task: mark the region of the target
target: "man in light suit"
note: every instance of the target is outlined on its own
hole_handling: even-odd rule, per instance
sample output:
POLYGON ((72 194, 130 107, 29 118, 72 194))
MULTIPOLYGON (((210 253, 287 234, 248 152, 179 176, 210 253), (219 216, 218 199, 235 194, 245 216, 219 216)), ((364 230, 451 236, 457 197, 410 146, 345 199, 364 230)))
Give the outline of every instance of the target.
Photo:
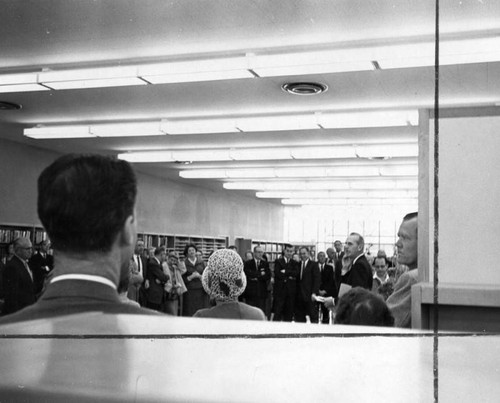
POLYGON ((6 315, 16 312, 27 306, 32 305, 35 301, 35 287, 33 279, 33 274, 28 265, 28 261, 32 254, 32 246, 31 242, 28 238, 22 237, 14 240, 14 255, 12 259, 8 261, 4 269, 3 278, 5 293, 5 300, 3 313, 6 315))
POLYGON ((98 312, 102 314, 156 314, 155 312, 121 302, 116 288, 123 278, 129 276, 129 265, 136 241, 136 217, 135 206, 137 187, 135 174, 129 163, 100 155, 66 155, 59 158, 44 170, 38 179, 38 215, 51 240, 54 251, 54 266, 49 284, 39 300, 34 304, 14 314, 2 318, 0 324, 88 312, 98 312))
POLYGON ((143 280, 141 283, 135 283, 135 285, 132 281, 129 285, 128 294, 128 298, 137 302, 142 306, 147 306, 147 297, 146 292, 149 286, 149 281, 146 276, 147 274, 147 260, 143 255, 145 247, 144 241, 142 239, 138 239, 135 246, 134 253, 132 259, 134 263, 134 267, 137 268, 137 274, 141 276, 143 280))
POLYGON ((310 259, 310 253, 308 247, 301 247, 299 252, 301 260, 297 288, 297 292, 294 318, 296 322, 306 322, 308 317, 311 323, 317 323, 318 319, 318 311, 316 307, 316 296, 318 296, 321 279, 318 264, 310 259))

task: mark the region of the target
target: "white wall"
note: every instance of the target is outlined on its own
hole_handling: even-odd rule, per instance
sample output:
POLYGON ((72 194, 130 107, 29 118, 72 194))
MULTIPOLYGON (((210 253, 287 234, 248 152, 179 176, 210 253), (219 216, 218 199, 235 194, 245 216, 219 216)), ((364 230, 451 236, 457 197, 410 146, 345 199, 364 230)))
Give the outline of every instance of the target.
POLYGON ((499 254, 500 242, 500 225, 498 212, 500 205, 500 117, 479 117, 475 118, 464 118, 442 119, 440 123, 440 181, 439 198, 440 204, 439 215, 439 267, 440 281, 479 284, 500 284, 499 254))
MULTIPOLYGON (((499 221, 500 193, 500 117, 483 116, 483 117, 440 118, 439 170, 439 281, 444 283, 500 285, 500 274, 498 252, 500 244, 500 225, 499 221)), ((429 233, 430 252, 429 266, 432 267, 432 244, 433 222, 431 214, 429 233)), ((431 143, 433 136, 433 120, 430 121, 431 143)), ((432 172, 432 155, 430 155, 431 167, 432 172)), ((432 269, 429 277, 432 281, 432 269)))
MULTIPOLYGON (((243 236, 256 239, 278 241, 283 240, 283 206, 252 198, 236 196, 229 191, 217 192, 158 178, 138 172, 138 196, 137 203, 139 230, 144 232, 210 236, 229 236, 232 243, 235 236, 243 236)), ((35 208, 37 195, 36 182, 40 172, 56 158, 58 154, 5 140, 0 140, 0 224, 40 225, 35 208)))

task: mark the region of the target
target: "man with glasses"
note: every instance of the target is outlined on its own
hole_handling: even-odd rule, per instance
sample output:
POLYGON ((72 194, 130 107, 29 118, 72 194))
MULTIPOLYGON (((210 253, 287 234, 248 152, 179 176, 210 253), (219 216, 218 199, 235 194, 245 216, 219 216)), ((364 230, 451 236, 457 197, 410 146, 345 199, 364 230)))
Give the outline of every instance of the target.
POLYGON ((10 314, 18 311, 25 307, 35 303, 35 290, 33 278, 33 274, 28 265, 28 261, 32 255, 32 244, 29 238, 21 237, 14 240, 14 256, 6 265, 3 275, 3 279, 5 294, 5 302, 3 312, 5 314, 10 314))

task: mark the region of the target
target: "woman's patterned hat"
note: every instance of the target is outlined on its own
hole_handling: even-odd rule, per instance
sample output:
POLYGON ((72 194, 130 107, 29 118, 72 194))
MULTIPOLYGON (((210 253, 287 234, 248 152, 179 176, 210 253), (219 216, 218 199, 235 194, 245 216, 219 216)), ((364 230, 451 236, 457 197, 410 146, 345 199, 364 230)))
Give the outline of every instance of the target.
POLYGON ((226 249, 219 249, 214 252, 208 260, 207 268, 204 271, 202 277, 202 283, 205 290, 209 295, 211 299, 227 302, 237 300, 238 296, 242 294, 246 287, 247 281, 243 269, 243 262, 239 255, 232 250, 226 249))

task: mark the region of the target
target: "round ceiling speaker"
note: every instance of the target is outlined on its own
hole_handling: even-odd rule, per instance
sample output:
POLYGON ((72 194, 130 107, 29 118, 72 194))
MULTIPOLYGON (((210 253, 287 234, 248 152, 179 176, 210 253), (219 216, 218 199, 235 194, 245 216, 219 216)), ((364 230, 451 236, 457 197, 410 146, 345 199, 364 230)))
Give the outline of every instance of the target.
POLYGON ((316 95, 327 91, 328 87, 327 85, 319 83, 303 82, 299 82, 295 83, 287 83, 282 86, 282 89, 286 92, 296 95, 316 95))

